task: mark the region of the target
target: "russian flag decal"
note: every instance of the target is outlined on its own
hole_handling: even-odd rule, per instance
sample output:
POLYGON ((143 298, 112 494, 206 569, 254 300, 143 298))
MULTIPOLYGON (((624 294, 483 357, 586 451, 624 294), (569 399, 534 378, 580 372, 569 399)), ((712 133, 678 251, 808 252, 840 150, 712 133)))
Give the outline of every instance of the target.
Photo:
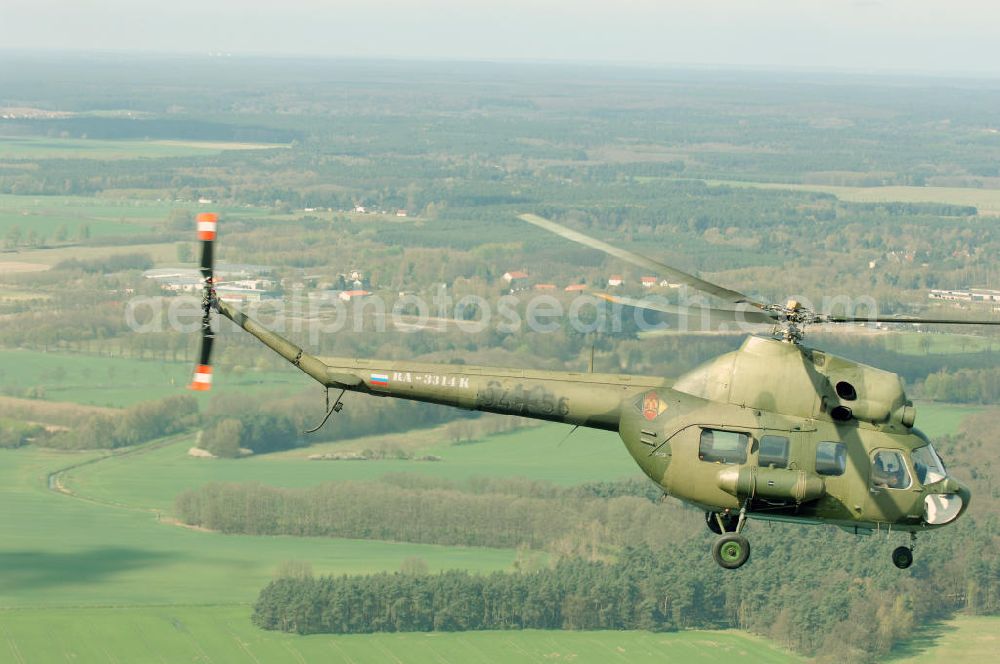
POLYGON ((388 374, 382 374, 372 373, 370 376, 370 381, 373 386, 384 387, 388 387, 388 374))

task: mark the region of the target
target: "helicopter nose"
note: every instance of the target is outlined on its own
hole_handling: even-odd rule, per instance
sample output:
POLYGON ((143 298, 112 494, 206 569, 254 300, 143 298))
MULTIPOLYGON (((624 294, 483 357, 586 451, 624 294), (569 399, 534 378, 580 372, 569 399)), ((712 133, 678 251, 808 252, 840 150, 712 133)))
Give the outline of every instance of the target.
POLYGON ((957 494, 933 494, 925 497, 924 518, 925 522, 931 525, 943 525, 952 521, 957 518, 963 507, 963 499, 957 494))
POLYGON ((946 493, 934 493, 925 497, 924 520, 928 525, 944 525, 957 519, 967 509, 971 499, 971 491, 964 485, 949 477, 948 483, 950 491, 946 493))

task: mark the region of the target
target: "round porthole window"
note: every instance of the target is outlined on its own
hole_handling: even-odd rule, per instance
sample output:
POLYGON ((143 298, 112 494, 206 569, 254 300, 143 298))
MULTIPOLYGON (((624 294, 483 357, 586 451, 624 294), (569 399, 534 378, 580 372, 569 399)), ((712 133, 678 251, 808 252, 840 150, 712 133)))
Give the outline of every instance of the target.
POLYGON ((835 387, 837 395, 843 400, 848 401, 853 401, 857 399, 857 392, 855 388, 851 383, 844 381, 839 381, 835 387))
POLYGON ((851 419, 853 414, 850 408, 843 406, 836 406, 830 413, 831 417, 836 421, 847 421, 851 419))

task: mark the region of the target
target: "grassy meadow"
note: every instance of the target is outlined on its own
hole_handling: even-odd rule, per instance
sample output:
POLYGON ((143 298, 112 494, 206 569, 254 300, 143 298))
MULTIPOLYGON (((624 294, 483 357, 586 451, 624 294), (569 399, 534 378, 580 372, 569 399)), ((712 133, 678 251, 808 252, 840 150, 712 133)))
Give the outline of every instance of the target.
MULTIPOLYGON (((513 551, 417 545, 375 541, 321 540, 281 537, 225 536, 172 525, 141 505, 130 504, 128 490, 117 494, 115 504, 62 494, 49 488, 49 474, 62 467, 98 458, 99 453, 60 453, 24 448, 16 450, 0 450, 0 496, 7 507, 0 516, 0 570, 0 608, 59 606, 63 607, 168 604, 244 604, 252 601, 282 563, 291 560, 308 561, 318 574, 334 574, 398 570, 403 560, 413 555, 422 558, 432 570, 459 568, 484 571, 508 568, 516 557, 513 551)), ((156 466, 135 469, 137 481, 157 473, 156 466)))
POLYGON ((909 203, 941 203, 974 206, 978 208, 980 214, 1000 215, 1000 189, 984 189, 965 187, 914 186, 889 186, 869 187, 757 182, 732 180, 706 180, 707 184, 768 189, 817 192, 831 194, 844 201, 866 203, 898 202, 909 203))
MULTIPOLYGON (((27 389, 40 388, 46 400, 109 407, 125 407, 141 401, 163 398, 181 393, 190 380, 194 366, 192 361, 164 362, 160 360, 145 360, 117 357, 108 357, 60 352, 43 352, 23 350, 0 350, 0 388, 15 396, 27 389)), ((254 371, 218 371, 214 394, 230 391, 281 389, 298 390, 309 383, 300 373, 290 367, 284 370, 260 372, 254 371)))
MULTIPOLYGON (((75 241, 85 225, 91 238, 112 237, 154 233, 168 218, 173 209, 194 209, 201 206, 191 201, 150 200, 146 199, 73 196, 43 196, 0 194, 0 236, 5 236, 15 225, 26 235, 30 230, 52 242, 57 229, 64 227, 67 233, 65 240, 75 241)), ((263 208, 235 207, 213 204, 211 209, 222 214, 237 214, 243 217, 264 214, 263 208)), ((89 250, 103 250, 107 256, 109 247, 88 247, 89 250)), ((29 250, 22 250, 16 256, 35 253, 29 250)))
POLYGON ((121 503, 168 513, 172 510, 174 498, 180 492, 213 481, 236 482, 255 482, 284 487, 304 487, 337 480, 372 480, 389 473, 412 473, 445 478, 459 482, 480 477, 523 477, 569 485, 638 475, 639 471, 615 433, 579 430, 560 446, 559 442, 570 428, 556 425, 547 425, 488 437, 479 443, 431 447, 426 451, 443 459, 437 463, 400 460, 360 461, 312 461, 305 456, 337 447, 336 443, 297 450, 295 454, 267 455, 245 459, 207 459, 191 457, 186 452, 195 443, 192 437, 169 444, 109 458, 99 463, 72 469, 63 475, 62 484, 78 496, 113 503, 121 503))
POLYGON ((0 614, 0 635, 6 637, 9 661, 27 662, 68 660, 80 662, 102 661, 231 662, 323 662, 353 664, 370 662, 479 664, 566 661, 581 663, 630 662, 723 662, 738 658, 766 664, 803 661, 797 657, 751 635, 730 631, 690 631, 681 633, 525 631, 509 632, 417 633, 335 636, 300 636, 261 631, 248 624, 246 607, 175 606, 171 607, 29 610, 0 614))
POLYGON ((958 616, 956 618, 928 626, 920 631, 917 637, 897 648, 889 660, 893 664, 931 664, 943 662, 958 664, 994 661, 1000 644, 1000 618, 993 616, 958 616))
POLYGON ((933 440, 942 436, 957 433, 964 418, 970 415, 978 413, 984 410, 983 406, 952 404, 921 401, 916 403, 917 413, 917 419, 916 426, 933 440))
POLYGON ((0 233, 5 234, 16 225, 24 233, 32 231, 51 240, 59 227, 65 227, 68 241, 77 238, 83 226, 87 226, 90 237, 119 236, 152 232, 154 225, 165 221, 173 205, 169 202, 103 199, 78 196, 40 196, 0 194, 0 233))
POLYGON ((248 150, 286 148, 286 145, 209 141, 163 140, 129 140, 125 139, 107 140, 82 138, 24 136, 1 136, 0 141, 0 159, 25 160, 52 159, 83 159, 106 160, 144 158, 148 159, 182 157, 193 157, 217 154, 226 150, 248 150))

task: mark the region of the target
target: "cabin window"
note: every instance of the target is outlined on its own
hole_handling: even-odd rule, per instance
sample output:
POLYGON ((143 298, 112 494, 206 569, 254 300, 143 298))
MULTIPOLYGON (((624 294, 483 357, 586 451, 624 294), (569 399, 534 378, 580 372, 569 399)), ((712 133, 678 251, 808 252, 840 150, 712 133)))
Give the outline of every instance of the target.
POLYGON ((701 433, 699 452, 699 459, 708 462, 728 464, 741 464, 746 462, 749 437, 748 433, 708 429, 703 429, 701 433))
POLYGON ((912 451, 911 455, 915 472, 916 472, 918 481, 922 484, 931 484, 945 479, 947 475, 942 462, 930 444, 916 449, 912 451))
POLYGON ((847 457, 845 444, 840 442, 823 441, 817 444, 816 463, 816 472, 821 475, 834 476, 840 476, 845 472, 847 457))
POLYGON ((761 438, 760 443, 758 459, 758 466, 763 467, 786 468, 788 464, 789 454, 789 440, 787 437, 774 435, 766 435, 761 438))
POLYGON ((905 489, 911 485, 911 479, 900 452, 892 450, 881 450, 874 453, 871 476, 872 486, 878 488, 905 489))

